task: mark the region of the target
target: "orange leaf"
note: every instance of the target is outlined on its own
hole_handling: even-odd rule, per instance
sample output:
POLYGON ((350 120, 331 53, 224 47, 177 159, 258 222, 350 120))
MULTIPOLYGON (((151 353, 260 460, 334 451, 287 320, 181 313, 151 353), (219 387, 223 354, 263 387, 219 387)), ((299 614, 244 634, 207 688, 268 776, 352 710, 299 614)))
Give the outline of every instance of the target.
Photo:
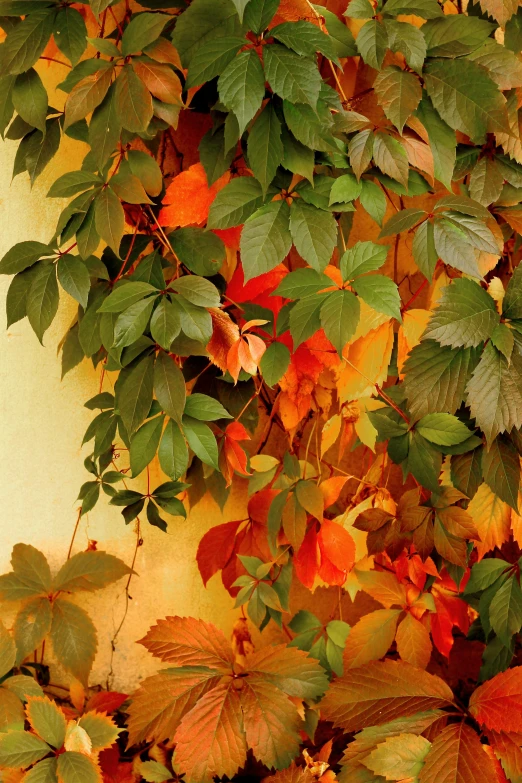
POLYGON ((319 487, 323 495, 324 503, 324 508, 326 509, 337 501, 349 477, 339 476, 341 477, 332 477, 322 482, 319 487))
POLYGON ((111 713, 118 709, 127 699, 128 695, 123 693, 108 691, 101 691, 91 696, 85 707, 86 711, 96 711, 100 713, 111 713))
POLYGON ((334 521, 325 519, 322 523, 318 538, 322 557, 327 559, 338 569, 344 573, 344 578, 346 579, 347 572, 352 569, 355 558, 355 545, 352 537, 343 526, 334 521))
POLYGON ((320 26, 321 18, 308 0, 280 0, 278 11, 270 26, 271 27, 286 20, 290 22, 304 20, 320 26))
POLYGON ((396 633, 398 618, 401 613, 401 609, 379 609, 375 611, 365 615, 353 626, 347 640, 343 658, 345 669, 355 669, 385 656, 392 644, 396 633))
POLYGON ((168 617, 163 620, 159 620, 138 643, 142 644, 152 655, 177 666, 204 666, 222 671, 229 671, 233 658, 231 649, 222 632, 212 624, 189 617, 168 617))
POLYGON ((469 704, 469 709, 474 718, 481 724, 495 731, 515 732, 520 731, 522 724, 522 665, 499 674, 479 687, 473 692, 469 704))
POLYGON ((206 222, 210 206, 217 194, 230 180, 230 171, 225 172, 213 185, 209 187, 205 171, 201 163, 195 163, 186 170, 177 175, 168 186, 158 220, 159 224, 174 228, 179 226, 198 225, 206 222))
POLYGON ((481 540, 476 545, 479 561, 488 552, 495 547, 499 547, 510 537, 511 515, 509 506, 493 493, 487 484, 482 484, 469 504, 468 509, 481 540))
POLYGON ((484 752, 478 736, 472 728, 464 723, 448 725, 434 740, 419 776, 420 783, 478 783, 497 783, 497 778, 493 764, 484 752))
POLYGON ((315 523, 310 526, 298 551, 294 556, 293 563, 297 577, 303 585, 310 589, 312 588, 320 566, 320 553, 316 528, 315 523))
POLYGON ((404 660, 421 669, 426 669, 431 657, 432 647, 429 633, 424 624, 410 613, 408 613, 400 623, 397 630, 396 639, 397 649, 402 660, 404 660))

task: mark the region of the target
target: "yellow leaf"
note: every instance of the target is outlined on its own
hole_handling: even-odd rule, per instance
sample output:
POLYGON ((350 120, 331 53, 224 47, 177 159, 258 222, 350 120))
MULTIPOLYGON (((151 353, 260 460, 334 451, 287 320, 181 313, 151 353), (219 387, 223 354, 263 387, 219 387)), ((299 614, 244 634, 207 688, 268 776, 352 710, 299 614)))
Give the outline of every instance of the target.
POLYGON ((250 462, 251 467, 257 472, 267 472, 279 465, 279 460, 273 456, 267 455, 255 455, 251 457, 250 462))
POLYGON ((360 316, 357 330, 351 339, 349 344, 353 344, 361 338, 366 336, 371 331, 390 321, 390 316, 378 312, 365 303, 366 302, 359 297, 360 307, 360 316))
POLYGON ((375 393, 375 384, 382 385, 386 379, 392 351, 394 338, 392 322, 388 322, 371 331, 365 336, 345 348, 344 354, 345 362, 338 370, 337 387, 340 401, 345 402, 365 396, 370 396, 375 393))
POLYGON ((496 546, 500 547, 509 537, 511 526, 511 511, 509 506, 498 498, 484 482, 480 487, 468 506, 468 511, 471 515, 481 540, 476 545, 479 561, 488 552, 496 546))
MULTIPOLYGON (((518 514, 513 510, 511 510, 511 528, 514 539, 521 548, 522 546, 522 516, 518 514)), ((518 499, 518 507, 522 509, 522 492, 519 492, 518 499)))
POLYGON ((368 417, 367 412, 376 410, 385 406, 378 400, 371 397, 358 399, 360 411, 360 416, 354 423, 355 430, 359 438, 364 445, 369 447, 375 453, 375 448, 376 438, 378 433, 368 417))
POLYGON ((402 378, 402 368, 409 352, 420 342, 420 338, 426 327, 431 315, 430 310, 418 309, 413 309, 403 312, 403 323, 399 328, 398 339, 397 365, 402 378))
POLYGON ((497 304, 497 310, 501 313, 502 309, 502 305, 503 299, 505 295, 505 291, 504 286, 501 279, 495 276, 496 277, 492 277, 488 285, 487 291, 497 304))
POLYGON ((342 423, 342 418, 338 413, 326 421, 321 434, 321 444, 320 449, 322 458, 325 454, 334 444, 339 436, 342 423))
POLYGON ((92 751, 92 742, 86 731, 75 721, 69 721, 67 725, 65 740, 64 745, 66 751, 75 751, 90 756, 92 751))
POLYGON ((371 661, 380 659, 386 654, 394 640, 398 621, 401 610, 381 609, 364 616, 352 627, 348 637, 343 658, 345 670, 363 666, 371 661))

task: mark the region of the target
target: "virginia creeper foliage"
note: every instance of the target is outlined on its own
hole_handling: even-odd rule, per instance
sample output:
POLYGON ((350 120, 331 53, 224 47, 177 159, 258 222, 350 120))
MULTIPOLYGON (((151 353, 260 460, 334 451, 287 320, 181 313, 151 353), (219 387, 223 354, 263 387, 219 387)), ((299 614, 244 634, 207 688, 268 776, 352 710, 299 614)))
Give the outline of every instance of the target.
POLYGON ((8 329, 26 318, 41 343, 57 313, 61 295, 76 312, 60 346, 63 376, 86 359, 100 372, 100 391, 84 404, 95 414, 85 434, 87 480, 79 491, 79 522, 105 495, 140 539, 169 530, 183 536, 183 518, 208 492, 225 517, 200 538, 196 562, 204 584, 219 574, 239 616, 231 642, 211 623, 175 616, 157 620, 140 643, 168 666, 144 680, 134 695, 87 690, 97 647, 96 627, 73 596, 134 576, 134 568, 93 546, 69 558, 53 577, 45 555, 26 543, 14 546, 11 572, 0 577, 0 600, 17 603, 13 628, 0 627, 0 771, 9 783, 93 783, 178 780, 207 783, 217 778, 296 782, 520 783, 522 779, 522 629, 520 465, 522 442, 522 11, 515 0, 187 0, 0 0, 0 134, 18 144, 13 173, 34 183, 66 142, 75 143, 82 165, 58 177, 46 195, 63 205, 52 238, 19 242, 0 260, 0 273, 12 276, 7 295, 8 329), (45 643, 66 674, 67 696, 50 682, 45 643), (249 623, 279 642, 253 646, 249 623), (231 520, 226 505, 233 489, 245 512, 231 520), (165 480, 151 483, 149 465, 157 459, 165 480), (47 73, 61 74, 49 93, 47 73))

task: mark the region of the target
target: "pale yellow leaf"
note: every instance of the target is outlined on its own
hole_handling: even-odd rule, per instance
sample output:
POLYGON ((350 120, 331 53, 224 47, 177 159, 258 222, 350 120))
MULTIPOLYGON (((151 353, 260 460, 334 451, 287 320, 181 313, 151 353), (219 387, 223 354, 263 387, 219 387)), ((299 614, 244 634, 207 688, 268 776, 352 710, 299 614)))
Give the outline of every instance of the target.
POLYGON ((400 373, 402 373, 402 368, 409 352, 420 342, 420 338, 426 327, 432 312, 428 310, 422 309, 412 309, 403 312, 403 324, 399 327, 398 340, 397 365, 400 373))

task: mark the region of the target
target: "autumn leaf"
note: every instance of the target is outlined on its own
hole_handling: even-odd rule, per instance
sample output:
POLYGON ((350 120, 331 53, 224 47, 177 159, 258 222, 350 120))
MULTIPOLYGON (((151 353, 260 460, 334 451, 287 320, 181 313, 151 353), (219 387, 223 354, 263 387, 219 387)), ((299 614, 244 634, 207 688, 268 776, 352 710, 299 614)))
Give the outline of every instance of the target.
POLYGON ((419 783, 435 783, 443 779, 449 783, 474 783, 479 780, 489 783, 496 783, 496 777, 494 767, 484 750, 477 735, 471 727, 464 723, 449 725, 436 737, 429 752, 426 757, 424 765, 419 775, 419 783))
POLYGON ((469 709, 474 718, 481 724, 495 731, 519 731, 522 724, 522 667, 516 667, 497 675, 477 688, 471 695, 469 709))
POLYGON ((167 189, 164 197, 163 206, 158 218, 159 224, 173 228, 194 225, 199 225, 206 222, 211 204, 217 194, 228 182, 230 178, 229 172, 225 172, 213 185, 209 186, 206 173, 201 163, 195 163, 175 177, 167 189))

